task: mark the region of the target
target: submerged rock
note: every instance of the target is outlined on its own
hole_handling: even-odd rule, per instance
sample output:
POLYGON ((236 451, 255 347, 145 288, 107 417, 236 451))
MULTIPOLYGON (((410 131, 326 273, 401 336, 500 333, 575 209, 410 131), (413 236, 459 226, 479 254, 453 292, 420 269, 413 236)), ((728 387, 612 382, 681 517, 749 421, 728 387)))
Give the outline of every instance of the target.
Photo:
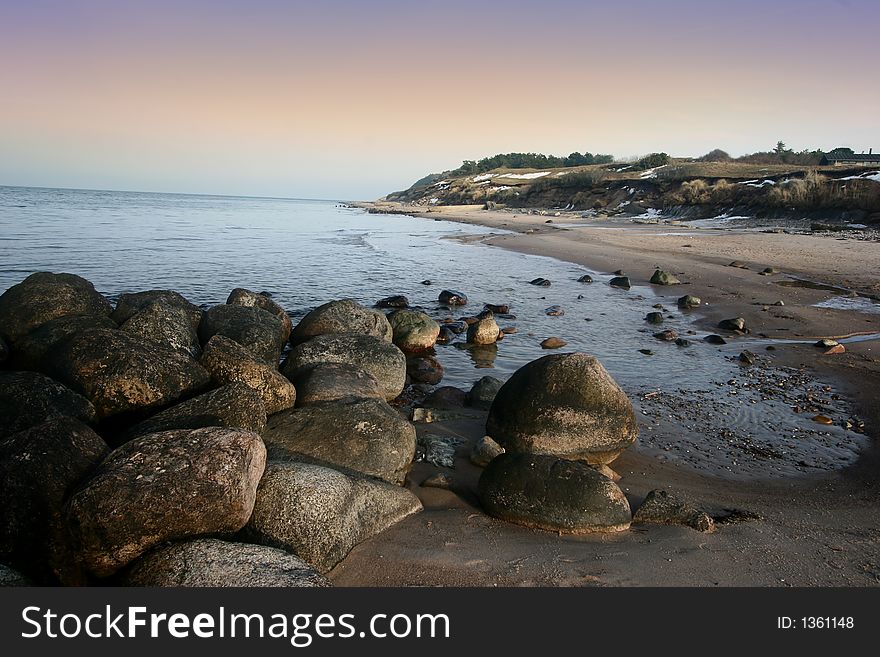
POLYGON ((343 299, 326 303, 316 308, 303 317, 291 333, 290 342, 294 346, 299 345, 315 337, 342 334, 353 334, 371 336, 383 341, 391 342, 393 333, 391 326, 383 313, 363 306, 351 299, 343 299))
POLYGON ((578 534, 621 531, 629 528, 632 518, 629 505, 624 494, 615 483, 585 464, 544 455, 505 453, 492 460, 480 476, 478 488, 480 501, 487 513, 496 518, 530 527, 563 533, 578 534))
POLYGON ((379 300, 376 304, 376 308, 383 308, 404 309, 409 307, 409 301, 407 297, 403 295, 393 295, 379 300))
POLYGON ((462 292, 455 290, 444 290, 439 293, 438 299, 439 303, 450 306, 455 306, 466 305, 468 301, 467 296, 462 292))
POLYGON ((660 332, 654 333, 653 337, 659 340, 664 341, 672 342, 678 339, 678 334, 675 330, 669 329, 660 332))
POLYGON ((727 342, 724 338, 719 335, 715 334, 711 334, 704 337, 704 341, 710 344, 719 345, 727 344, 727 342))
POLYGON ((625 276, 616 276, 609 281, 609 286, 616 287, 628 290, 631 288, 631 283, 629 278, 625 276))
POLYGON ((436 385, 442 380, 444 372, 444 368, 438 359, 433 356, 420 356, 407 359, 407 373, 413 383, 419 383, 432 385, 436 385))
POLYGON ((89 281, 76 275, 63 273, 38 272, 30 275, 21 282, 11 287, 0 296, 0 337, 13 344, 29 332, 51 320, 59 317, 75 315, 87 315, 108 316, 112 310, 110 303, 99 293, 89 281))
POLYGON ((153 587, 236 587, 329 587, 330 582, 302 559, 285 551, 267 546, 225 541, 212 538, 201 538, 158 547, 133 563, 119 579, 122 586, 153 587))
POLYGON ((75 334, 52 349, 48 355, 50 374, 90 400, 95 408, 98 420, 123 414, 142 413, 171 403, 206 387, 210 379, 207 371, 189 356, 159 343, 138 338, 119 330, 94 329, 75 334))
POLYGON ((564 347, 568 344, 565 340, 557 337, 549 337, 542 341, 539 345, 544 349, 554 349, 564 347))
POLYGON ((654 324, 662 324, 664 320, 664 315, 660 312, 651 312, 646 315, 644 319, 649 323, 654 324))
POLYGON ((246 531, 251 540, 295 553, 321 572, 327 572, 343 559, 356 545, 379 533, 408 516, 421 510, 422 506, 418 498, 407 489, 309 463, 289 462, 285 463, 270 463, 258 489, 255 507, 246 531))
POLYGON ((560 306, 554 305, 545 309, 545 315, 550 316, 563 316, 565 313, 564 309, 560 306))
POLYGON ((241 529, 249 519, 266 460, 266 450, 258 435, 247 431, 212 427, 202 429, 169 431, 138 437, 112 452, 100 465, 94 477, 71 496, 67 508, 67 521, 82 563, 97 577, 107 577, 149 550, 165 541, 210 534, 232 533, 241 529))
POLYGON ((264 437, 271 460, 305 460, 361 473, 396 484, 402 484, 415 452, 416 438, 415 428, 382 400, 367 399, 329 402, 285 411, 270 417, 264 437))
POLYGON ((270 415, 295 406, 297 391, 291 382, 276 369, 264 361, 254 356, 252 352, 233 340, 221 335, 215 335, 206 343, 200 362, 216 384, 223 385, 242 383, 256 391, 262 399, 265 413, 270 415))
POLYGON ((529 284, 536 286, 543 287, 550 287, 552 282, 544 278, 539 277, 529 281, 529 284))
POLYGON ((594 463, 609 463, 634 442, 637 435, 637 423, 631 402, 597 359, 584 353, 549 355, 528 363, 515 372, 499 391, 489 411, 486 432, 509 452, 547 454, 594 463))
POLYGON ((379 382, 386 400, 394 399, 404 390, 406 375, 406 358, 401 350, 390 342, 373 336, 352 334, 348 335, 335 334, 316 337, 293 348, 282 366, 282 373, 290 379, 296 378, 298 369, 322 363, 344 363, 358 367, 368 372, 379 382))
POLYGON ((577 282, 586 283, 592 283, 593 279, 590 275, 586 274, 581 276, 581 277, 577 279, 577 282))

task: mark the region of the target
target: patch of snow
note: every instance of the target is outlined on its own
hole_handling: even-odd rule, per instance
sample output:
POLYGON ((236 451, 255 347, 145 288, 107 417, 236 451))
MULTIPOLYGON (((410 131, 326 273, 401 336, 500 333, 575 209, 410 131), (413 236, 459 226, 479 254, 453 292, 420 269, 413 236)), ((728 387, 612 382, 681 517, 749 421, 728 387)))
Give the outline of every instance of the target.
POLYGON ((739 184, 757 188, 761 188, 767 185, 774 185, 777 183, 774 181, 769 179, 761 180, 760 181, 756 179, 756 180, 743 181, 739 184))
POLYGON ((479 182, 474 185, 476 186, 481 186, 490 184, 490 181, 488 180, 484 180, 486 181, 479 182))
POLYGON ((553 172, 547 171, 540 171, 538 172, 534 172, 519 174, 499 174, 501 178, 516 179, 534 179, 549 175, 553 172))
POLYGON ((567 175, 572 172, 568 171, 560 171, 562 172, 558 172, 554 175, 557 177, 559 177, 567 175))
POLYGON ((846 310, 869 314, 880 314, 880 304, 868 298, 862 297, 856 297, 834 296, 821 302, 814 304, 814 307, 841 310, 846 310))
POLYGON ((451 182, 447 180, 442 180, 432 184, 431 186, 447 185, 451 182))
POLYGON ((493 186, 495 187, 490 187, 489 190, 494 192, 503 191, 509 189, 511 189, 511 186, 493 186))
POLYGON ((635 219, 658 219, 662 216, 660 209, 651 208, 647 208, 643 214, 632 217, 635 219))
POLYGON ((435 197, 432 197, 429 201, 430 204, 435 204, 439 202, 439 198, 435 197))
POLYGON ((836 181, 859 180, 869 180, 877 182, 880 182, 880 172, 867 172, 862 174, 840 178, 834 179, 836 181))
POLYGON ((484 174, 480 174, 472 178, 472 182, 476 182, 487 181, 499 174, 489 173, 484 174))
POLYGON ((641 179, 656 178, 657 176, 656 171, 663 168, 668 165, 661 165, 656 167, 649 169, 641 173, 640 176, 641 179))

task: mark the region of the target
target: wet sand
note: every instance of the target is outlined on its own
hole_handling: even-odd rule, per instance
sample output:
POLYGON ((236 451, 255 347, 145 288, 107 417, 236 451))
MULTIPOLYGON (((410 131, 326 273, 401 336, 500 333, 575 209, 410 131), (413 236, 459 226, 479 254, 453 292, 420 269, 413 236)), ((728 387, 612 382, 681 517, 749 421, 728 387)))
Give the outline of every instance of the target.
MULTIPOLYGON (((356 548, 330 575, 336 585, 565 586, 569 585, 694 586, 857 586, 880 584, 880 515, 876 510, 880 468, 878 439, 880 366, 878 341, 848 343, 846 354, 824 356, 808 342, 814 338, 880 332, 880 315, 812 307, 833 295, 825 290, 777 285, 777 281, 797 277, 874 295, 880 293, 880 243, 813 236, 689 229, 684 226, 640 226, 598 221, 574 228, 560 228, 543 222, 566 223, 570 218, 444 207, 418 212, 424 216, 484 225, 512 232, 488 238, 488 243, 510 249, 572 261, 603 273, 623 268, 635 283, 646 283, 657 266, 677 275, 685 284, 655 290, 673 299, 691 293, 708 302, 703 322, 708 330, 724 317, 744 316, 754 335, 766 335, 768 339, 809 341, 804 344, 778 342, 771 356, 774 367, 802 367, 831 382, 864 420, 869 444, 856 464, 831 473, 744 481, 674 463, 638 443, 611 465, 623 477, 619 483, 635 510, 648 491, 660 488, 679 494, 719 519, 738 509, 740 521, 720 524, 713 535, 678 526, 637 525, 620 534, 573 537, 526 529, 490 518, 481 512, 475 493, 479 470, 466 459, 470 444, 484 434, 485 413, 463 409, 458 419, 416 427, 421 432, 452 432, 468 439, 459 449, 454 471, 419 462, 412 470, 408 485, 422 500, 426 509, 356 548), (440 470, 452 475, 455 483, 452 491, 420 487, 421 481, 440 470), (775 267, 781 274, 759 276, 764 267, 775 267), (743 260, 749 269, 727 267, 732 260, 743 260)), ((642 416, 644 443, 651 424, 651 442, 680 439, 681 430, 674 421, 649 422, 642 416)))

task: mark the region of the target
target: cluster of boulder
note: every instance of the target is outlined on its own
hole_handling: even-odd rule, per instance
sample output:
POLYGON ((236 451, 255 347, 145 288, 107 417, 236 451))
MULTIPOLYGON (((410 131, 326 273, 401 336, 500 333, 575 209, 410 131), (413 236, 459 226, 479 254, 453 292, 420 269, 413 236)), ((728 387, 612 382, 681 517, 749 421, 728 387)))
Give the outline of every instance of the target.
POLYGON ((225 303, 202 310, 175 292, 160 290, 121 295, 114 307, 85 279, 69 274, 36 273, 0 295, 0 563, 4 564, 4 580, 74 585, 97 583, 161 586, 328 586, 325 574, 357 544, 422 508, 417 496, 402 486, 416 449, 415 428, 386 402, 400 395, 407 380, 407 358, 394 341, 417 350, 433 345, 439 326, 402 321, 344 299, 315 308, 294 327, 287 313, 267 295, 236 288, 225 303))

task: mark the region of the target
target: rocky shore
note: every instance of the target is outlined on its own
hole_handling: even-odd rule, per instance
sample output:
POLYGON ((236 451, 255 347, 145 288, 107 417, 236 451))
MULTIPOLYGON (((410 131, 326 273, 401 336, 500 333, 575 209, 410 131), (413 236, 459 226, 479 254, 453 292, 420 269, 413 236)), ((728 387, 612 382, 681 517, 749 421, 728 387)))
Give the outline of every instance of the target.
MULTIPOLYGON (((112 305, 88 281, 71 274, 35 273, 0 296, 0 511, 4 516, 0 553, 5 582, 68 585, 244 586, 574 584, 659 583, 644 567, 699 535, 712 534, 719 554, 757 538, 742 526, 765 524, 783 498, 802 532, 819 491, 826 491, 825 508, 845 507, 841 517, 862 527, 868 542, 849 540, 847 574, 876 543, 876 523, 865 519, 864 501, 877 482, 859 466, 849 472, 831 472, 814 481, 780 480, 753 489, 685 470, 650 454, 658 435, 648 435, 648 450, 631 450, 645 422, 675 432, 689 420, 663 398, 634 405, 597 359, 583 353, 551 353, 522 367, 506 383, 487 375, 465 390, 441 385, 443 368, 433 346, 452 340, 468 349, 502 348, 505 334, 495 318, 510 311, 505 305, 471 308, 466 292, 442 289, 436 302, 461 318, 436 321, 399 295, 378 300, 372 309, 345 298, 313 308, 296 323, 269 295, 235 288, 226 303, 203 309, 169 289, 124 294, 112 305), (613 544, 643 560, 611 555, 612 571, 630 563, 631 579, 593 575, 582 564, 607 552, 613 544)), ((754 547, 769 552, 788 523, 778 522, 754 547)), ((844 584, 866 584, 880 577, 876 566, 863 564, 863 577, 848 574, 844 584)), ((684 565, 659 584, 697 584, 684 565)), ((761 570, 720 581, 766 584, 761 570)), ((746 319, 726 318, 721 332, 745 332, 746 319)), ((656 285, 681 284, 671 272, 655 270, 656 285)), ((801 562, 802 573, 819 577, 814 557, 801 562)), ((843 534, 815 529, 821 540, 839 540, 843 534)), ((684 295, 681 304, 702 303, 693 295, 684 295)))

